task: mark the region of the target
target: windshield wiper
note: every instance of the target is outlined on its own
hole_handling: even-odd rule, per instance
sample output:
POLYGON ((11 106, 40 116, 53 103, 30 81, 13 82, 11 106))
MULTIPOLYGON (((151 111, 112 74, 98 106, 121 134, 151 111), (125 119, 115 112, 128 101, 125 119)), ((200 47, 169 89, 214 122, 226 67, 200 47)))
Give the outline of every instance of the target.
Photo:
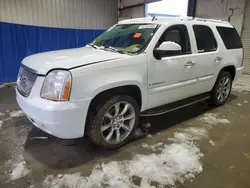
POLYGON ((120 50, 111 46, 105 47, 107 46, 98 46, 91 43, 90 43, 87 45, 93 48, 101 50, 105 50, 114 52, 123 54, 127 54, 127 52, 120 50))
POLYGON ((108 50, 114 52, 123 54, 127 54, 127 52, 120 50, 111 46, 107 47, 104 47, 105 50, 108 50))
POLYGON ((93 48, 98 49, 99 47, 91 43, 87 44, 87 45, 93 48))

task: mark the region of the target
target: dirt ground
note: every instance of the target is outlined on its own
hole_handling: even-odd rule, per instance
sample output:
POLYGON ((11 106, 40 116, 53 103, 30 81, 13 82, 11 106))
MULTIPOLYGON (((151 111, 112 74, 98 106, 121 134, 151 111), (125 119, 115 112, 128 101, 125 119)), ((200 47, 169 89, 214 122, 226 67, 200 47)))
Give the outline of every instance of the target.
MULTIPOLYGON (((182 188, 250 188, 250 129, 250 77, 245 76, 241 82, 235 88, 231 95, 229 100, 224 106, 217 108, 211 108, 204 102, 164 115, 148 119, 152 125, 148 129, 149 135, 145 136, 138 136, 126 146, 118 150, 114 151, 107 150, 94 146, 86 139, 78 139, 75 146, 64 146, 61 141, 48 135, 34 127, 27 119, 26 117, 19 114, 15 115, 10 115, 20 109, 16 103, 14 88, 0 88, 0 120, 2 120, 2 127, 0 123, 0 187, 2 188, 61 187, 77 187, 76 184, 71 186, 51 184, 50 186, 44 184, 45 179, 50 175, 56 177, 59 173, 59 180, 65 174, 81 173, 81 177, 88 177, 97 164, 106 164, 112 161, 122 161, 131 160, 136 154, 149 155, 158 152, 147 147, 159 143, 167 145, 171 144, 170 140, 176 132, 191 127, 204 127, 204 124, 210 124, 207 135, 194 141, 199 151, 202 155, 197 159, 200 163, 202 167, 202 171, 195 171, 193 178, 184 177, 184 180, 176 180, 175 186, 182 188), (207 122, 200 119, 206 114, 212 114, 224 119, 215 123, 212 122, 214 116, 207 122), (20 164, 21 176, 14 178, 13 169, 20 164), (34 139, 34 137, 49 137, 46 139, 34 139)), ((161 187, 159 184, 155 183, 152 187, 161 187)), ((165 187, 173 187, 173 185, 166 184, 165 187)), ((185 163, 186 167, 189 163, 185 163)), ((136 176, 140 177, 140 173, 136 176)), ((71 179, 67 181, 75 181, 71 179)), ((113 187, 106 185, 105 187, 113 187)), ((96 188, 99 186, 92 186, 96 188)))

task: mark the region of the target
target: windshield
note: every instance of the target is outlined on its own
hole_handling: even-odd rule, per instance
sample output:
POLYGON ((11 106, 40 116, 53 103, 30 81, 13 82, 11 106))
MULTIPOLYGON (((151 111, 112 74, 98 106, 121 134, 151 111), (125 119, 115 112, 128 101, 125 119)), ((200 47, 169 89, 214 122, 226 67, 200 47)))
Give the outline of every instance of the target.
POLYGON ((158 24, 126 24, 122 25, 117 25, 113 27, 106 31, 90 44, 93 47, 103 49, 111 50, 116 52, 125 53, 139 53, 146 48, 148 44, 152 38, 158 28, 158 24))

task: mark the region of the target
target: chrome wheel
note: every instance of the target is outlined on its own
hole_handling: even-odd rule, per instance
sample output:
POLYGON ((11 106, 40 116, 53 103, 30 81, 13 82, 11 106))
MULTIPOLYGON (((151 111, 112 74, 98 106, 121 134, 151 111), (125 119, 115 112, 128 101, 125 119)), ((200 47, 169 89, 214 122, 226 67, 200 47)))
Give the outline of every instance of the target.
POLYGON ((219 102, 225 102, 223 101, 227 100, 228 97, 230 93, 231 87, 231 81, 229 77, 226 76, 222 78, 219 83, 217 91, 217 98, 219 102))
POLYGON ((134 107, 129 103, 127 102, 117 102, 108 109, 104 116, 102 120, 101 128, 101 132, 102 136, 107 143, 110 144, 118 144, 125 140, 130 134, 134 127, 136 118, 135 111, 134 107))

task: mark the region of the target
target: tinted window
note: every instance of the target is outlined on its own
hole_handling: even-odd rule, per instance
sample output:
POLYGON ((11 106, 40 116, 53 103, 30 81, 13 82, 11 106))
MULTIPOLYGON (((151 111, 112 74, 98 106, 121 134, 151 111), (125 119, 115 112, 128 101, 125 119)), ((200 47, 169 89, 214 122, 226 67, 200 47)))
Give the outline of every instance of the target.
POLYGON ((217 43, 213 33, 210 27, 202 25, 194 25, 193 27, 196 39, 197 47, 200 53, 203 52, 208 52, 217 50, 217 43))
MULTIPOLYGON (((174 42, 178 44, 182 47, 182 51, 180 55, 189 54, 191 53, 191 49, 189 37, 188 31, 185 25, 176 25, 169 27, 163 34, 158 42, 157 47, 159 47, 162 42, 164 42, 169 41, 174 42)), ((172 56, 170 55, 165 55, 168 56, 172 56)))
POLYGON ((217 29, 227 49, 234 49, 243 48, 241 40, 239 35, 235 28, 219 27, 217 27, 217 29))

